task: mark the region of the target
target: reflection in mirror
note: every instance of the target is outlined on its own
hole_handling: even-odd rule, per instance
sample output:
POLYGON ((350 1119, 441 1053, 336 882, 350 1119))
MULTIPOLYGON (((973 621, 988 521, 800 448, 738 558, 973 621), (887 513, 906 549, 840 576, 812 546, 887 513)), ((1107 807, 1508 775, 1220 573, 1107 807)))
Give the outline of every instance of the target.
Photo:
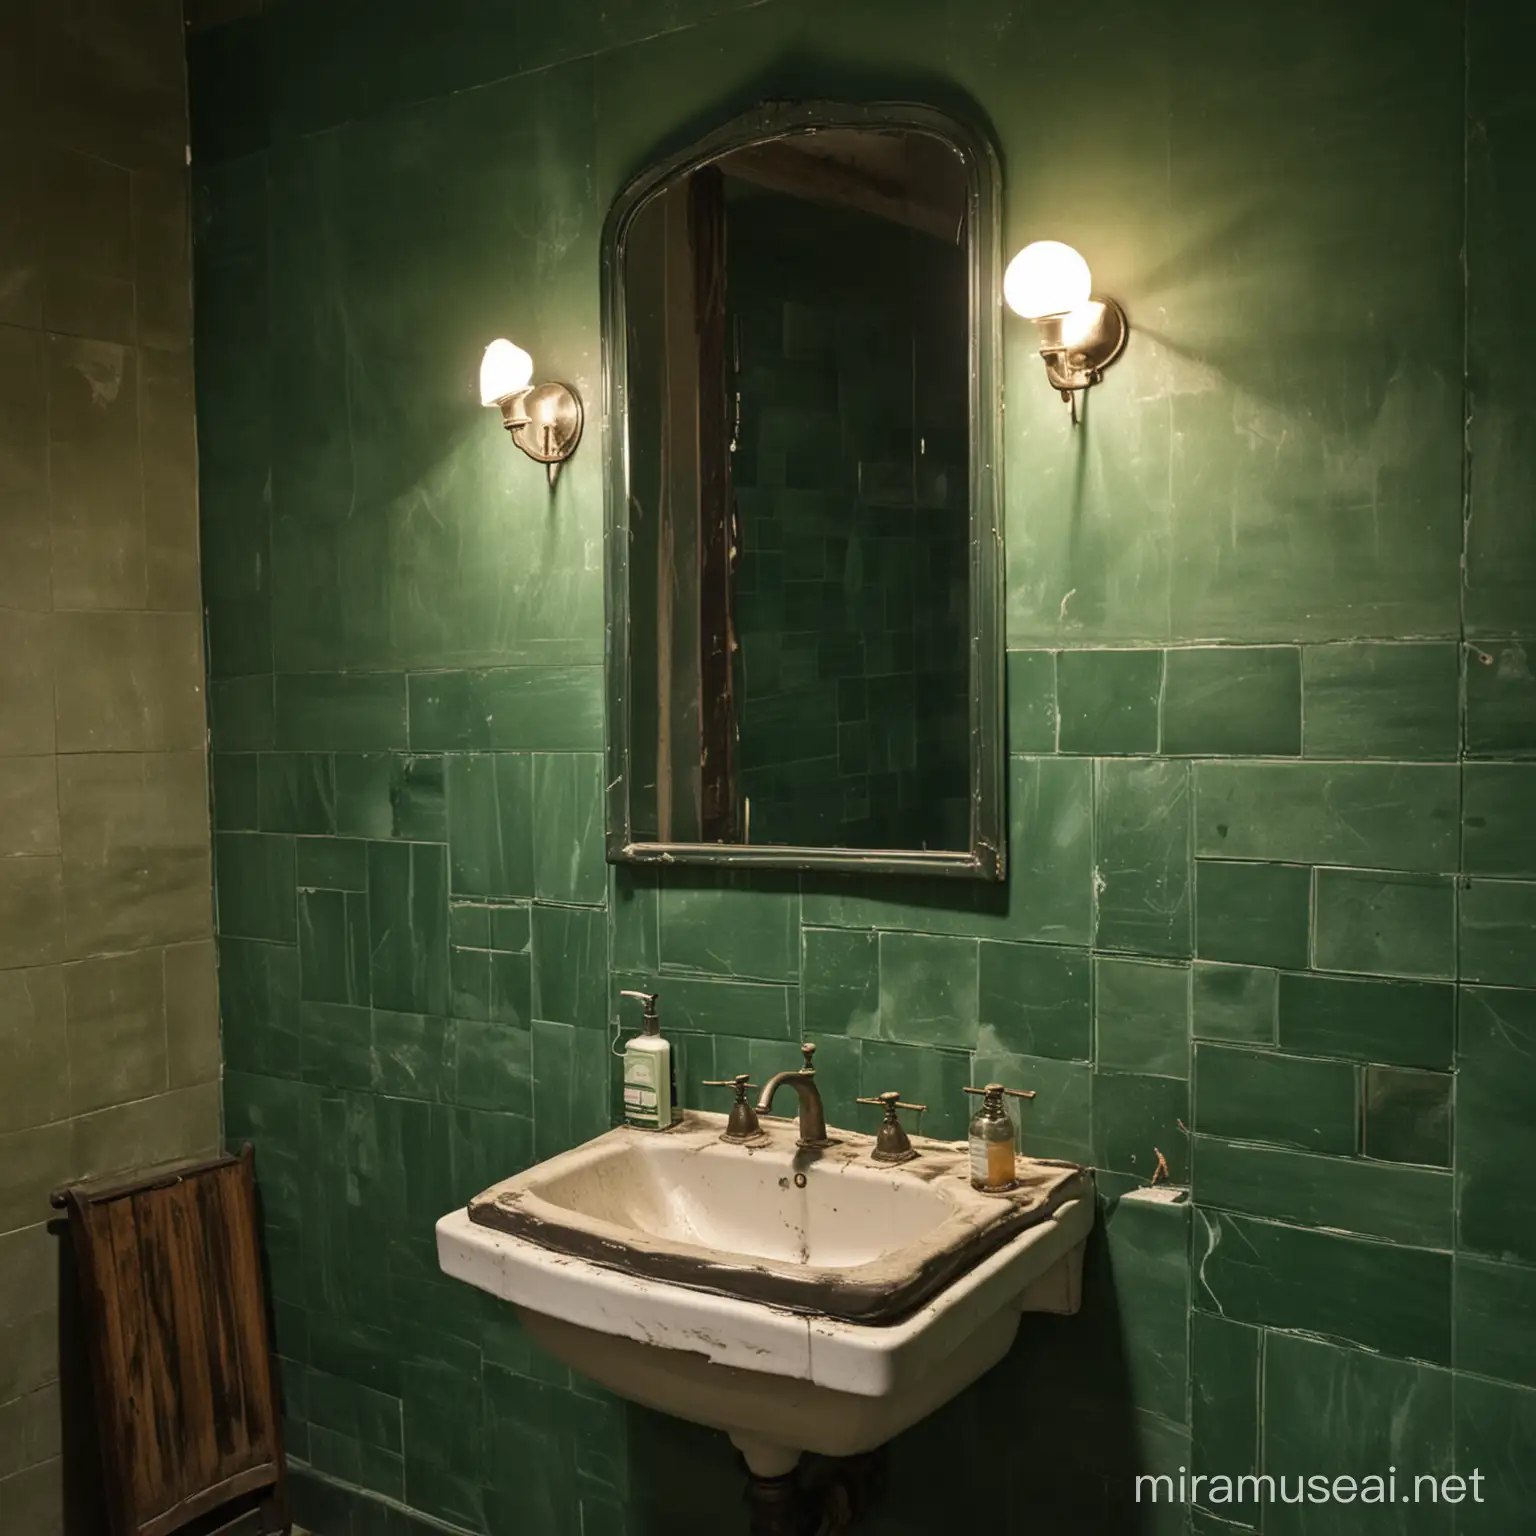
POLYGON ((928 132, 863 126, 825 128, 749 143, 661 183, 636 207, 620 246, 627 459, 627 843, 972 852, 974 833, 972 442, 972 174, 959 148, 928 132))

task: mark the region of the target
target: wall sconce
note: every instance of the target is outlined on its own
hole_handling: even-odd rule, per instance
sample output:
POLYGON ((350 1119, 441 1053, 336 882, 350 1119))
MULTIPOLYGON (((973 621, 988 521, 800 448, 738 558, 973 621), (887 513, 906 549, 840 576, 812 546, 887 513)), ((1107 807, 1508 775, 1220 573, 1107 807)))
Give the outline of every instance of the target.
POLYGON ((1004 297, 1010 308, 1023 317, 1035 321, 1039 334, 1039 349, 1049 381, 1071 407, 1073 425, 1077 422, 1076 393, 1100 381, 1103 372, 1124 350, 1128 328, 1125 312, 1113 298, 1093 298, 1091 272, 1085 260, 1074 248, 1057 241, 1037 241, 1025 247, 1010 262, 1004 276, 1004 297))
POLYGON ((480 371, 481 405, 500 408, 505 426, 517 446, 532 459, 546 465, 550 488, 555 484, 560 465, 574 453, 582 433, 584 414, 580 399, 570 386, 556 382, 530 386, 534 362, 528 353, 505 338, 492 341, 485 349, 480 371))

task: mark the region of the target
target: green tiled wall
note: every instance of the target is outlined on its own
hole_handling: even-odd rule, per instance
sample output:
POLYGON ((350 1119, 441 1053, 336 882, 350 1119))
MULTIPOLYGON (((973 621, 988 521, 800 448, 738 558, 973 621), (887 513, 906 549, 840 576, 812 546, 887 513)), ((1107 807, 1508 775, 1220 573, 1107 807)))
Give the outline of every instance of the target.
MULTIPOLYGON (((1533 458, 1530 265, 1536 242, 1523 171, 1536 143, 1530 20, 1497 0, 1054 8, 884 0, 707 0, 534 11, 336 0, 268 5, 193 35, 200 425, 229 1134, 257 1141, 290 1432, 308 1524, 330 1536, 442 1527, 494 1536, 741 1529, 738 1476, 723 1438, 614 1403, 535 1351, 504 1308, 436 1274, 431 1223, 483 1185, 602 1128, 612 1116, 607 1032, 620 986, 657 984, 690 1104, 706 1078, 793 1062, 802 1033, 815 1039, 834 1122, 858 1094, 893 1087, 930 1105, 928 1130, 960 1132, 966 1083, 991 1076, 1035 1087, 1025 1145, 1096 1165, 1106 1197, 1078 1318, 1027 1317, 1010 1360, 903 1441, 877 1532, 933 1536, 986 1485, 999 1527, 1023 1533, 1255 1531, 1257 1510, 1132 1508, 1135 1470, 1483 1472, 1489 1499, 1381 1529, 1503 1536, 1526 1523, 1524 1448, 1536 1427, 1536 931, 1533 458), (1073 433, 1020 324, 1007 324, 1006 504, 1011 848, 1008 886, 610 871, 601 865, 601 433, 593 431, 552 497, 473 397, 479 346, 506 331, 591 400, 600 398, 597 254, 604 208, 650 153, 767 95, 922 96, 986 114, 1003 151, 1007 248, 1041 235, 1072 239, 1130 313, 1134 339, 1073 433), (1040 59, 1094 60, 1094 110, 1064 132, 1040 59), (1143 1189, 1161 1156, 1188 1202, 1143 1189)), ((1358 1510, 1267 1510, 1265 1535, 1358 1529, 1358 1510)))

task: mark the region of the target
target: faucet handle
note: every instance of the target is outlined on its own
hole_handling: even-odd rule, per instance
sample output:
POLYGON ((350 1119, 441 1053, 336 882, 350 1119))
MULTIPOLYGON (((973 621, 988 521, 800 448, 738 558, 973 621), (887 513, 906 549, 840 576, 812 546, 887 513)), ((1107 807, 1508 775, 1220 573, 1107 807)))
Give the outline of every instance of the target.
POLYGON ((813 1059, 817 1048, 814 1043, 808 1041, 802 1043, 800 1047, 803 1058, 803 1070, 809 1072, 814 1071, 813 1059))
POLYGON ((855 1102, 866 1105, 883 1106, 885 1114, 877 1133, 872 1159, 883 1163, 897 1163, 909 1160, 917 1155, 911 1145, 905 1130, 900 1123, 897 1113, 898 1109, 908 1109, 921 1114, 928 1106, 906 1103, 901 1100, 898 1091, 890 1090, 873 1097, 860 1097, 855 1102))
POLYGON ((729 1080, 704 1080, 701 1086, 729 1087, 735 1090, 735 1098, 728 1117, 727 1128, 720 1139, 729 1142, 743 1142, 756 1137, 760 1134, 760 1124, 755 1110, 748 1100, 747 1095, 748 1090, 757 1086, 749 1082, 749 1073, 741 1073, 729 1080))
POLYGON ((860 1104, 885 1107, 888 1118, 893 1117, 896 1109, 910 1110, 919 1113, 925 1112, 928 1106, 905 1102, 900 1099, 899 1091, 890 1090, 873 1097, 861 1097, 855 1100, 860 1104))
POLYGON ((750 1074, 743 1072, 728 1080, 702 1080, 701 1086, 709 1086, 733 1088, 736 1092, 739 1101, 744 1099, 747 1091, 751 1089, 756 1089, 759 1085, 749 1082, 750 1074))

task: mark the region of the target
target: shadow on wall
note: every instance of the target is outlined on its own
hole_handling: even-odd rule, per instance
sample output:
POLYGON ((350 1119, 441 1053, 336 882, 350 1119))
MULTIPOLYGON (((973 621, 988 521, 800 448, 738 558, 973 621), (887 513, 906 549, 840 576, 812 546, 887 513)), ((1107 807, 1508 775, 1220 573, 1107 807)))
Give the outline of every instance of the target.
POLYGON ((100 1536, 108 1527, 102 1488, 101 1455, 94 1395, 86 1350, 84 1320, 72 1234, 66 1217, 49 1222, 48 1232, 59 1243, 58 1284, 58 1345, 62 1463, 60 1473, 64 1499, 62 1536, 100 1536))

